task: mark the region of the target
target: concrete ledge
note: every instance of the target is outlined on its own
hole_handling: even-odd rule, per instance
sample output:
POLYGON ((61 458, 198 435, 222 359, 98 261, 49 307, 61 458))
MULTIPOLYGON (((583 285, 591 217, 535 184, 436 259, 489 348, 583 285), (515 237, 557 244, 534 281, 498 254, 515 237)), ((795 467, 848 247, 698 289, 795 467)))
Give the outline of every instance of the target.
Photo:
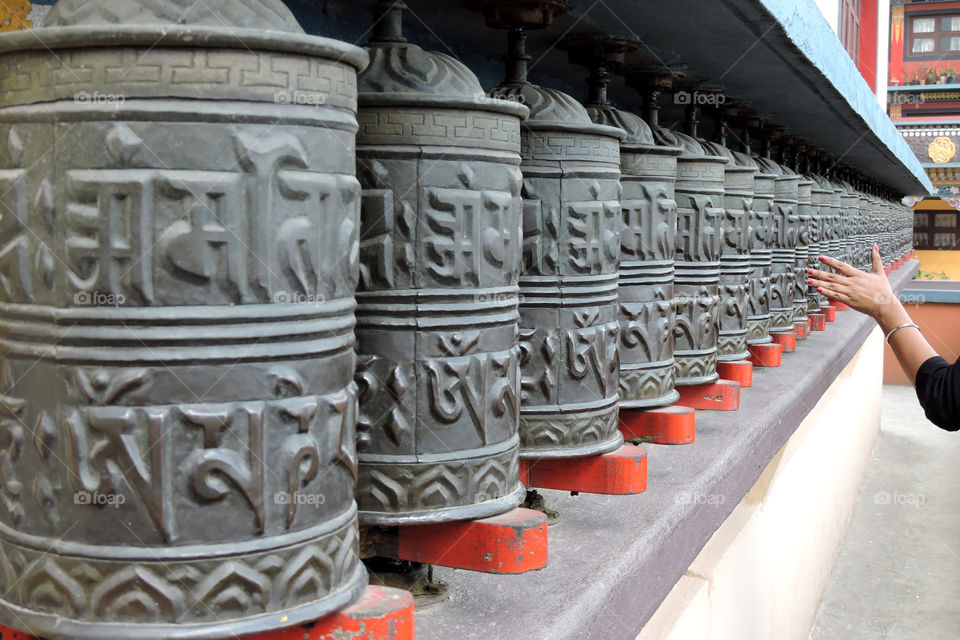
POLYGON ((899 299, 906 304, 942 303, 955 304, 960 303, 960 282, 952 281, 913 281, 898 294, 899 299))
MULTIPOLYGON (((550 507, 561 511, 561 521, 550 528, 550 563, 543 571, 515 576, 498 576, 439 569, 434 574, 450 583, 450 600, 418 610, 416 619, 418 638, 572 639, 593 638, 633 640, 687 570, 707 542, 756 483, 761 474, 858 351, 876 324, 854 311, 844 311, 826 331, 813 334, 792 354, 784 355, 782 367, 755 370, 753 386, 743 391, 739 412, 698 412, 696 444, 680 447, 649 445, 649 490, 638 496, 603 496, 543 491, 550 507)), ((916 260, 890 275, 895 290, 900 291, 918 270, 916 260)))
POLYGON ((757 482, 706 545, 642 631, 637 640, 681 640, 708 638, 712 640, 742 640, 746 638, 806 638, 849 522, 880 428, 882 332, 875 327, 863 346, 763 472, 757 482), (706 584, 705 597, 688 598, 686 583, 691 577, 706 584), (687 630, 697 628, 699 633, 690 636, 687 630))

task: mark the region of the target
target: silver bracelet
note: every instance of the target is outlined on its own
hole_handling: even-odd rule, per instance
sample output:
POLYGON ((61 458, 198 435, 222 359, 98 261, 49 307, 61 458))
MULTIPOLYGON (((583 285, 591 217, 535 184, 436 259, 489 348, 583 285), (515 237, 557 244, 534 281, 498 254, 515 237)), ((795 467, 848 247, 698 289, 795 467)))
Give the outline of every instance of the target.
POLYGON ((920 328, 916 323, 908 322, 895 327, 886 334, 885 341, 889 345, 890 340, 891 336, 899 330, 903 328, 910 327, 915 327, 919 332, 920 328))

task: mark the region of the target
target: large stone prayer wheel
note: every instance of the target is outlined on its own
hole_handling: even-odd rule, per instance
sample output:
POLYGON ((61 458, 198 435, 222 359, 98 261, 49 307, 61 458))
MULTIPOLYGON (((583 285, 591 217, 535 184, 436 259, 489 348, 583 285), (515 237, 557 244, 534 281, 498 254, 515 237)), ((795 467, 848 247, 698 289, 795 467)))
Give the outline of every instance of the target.
POLYGON ((716 369, 720 305, 719 286, 721 257, 724 239, 723 227, 724 169, 728 159, 705 148, 701 142, 685 134, 675 133, 684 148, 678 159, 676 197, 678 207, 675 297, 677 311, 675 356, 677 373, 676 385, 691 385, 714 382, 719 378, 716 369))
POLYGON ((756 163, 746 155, 732 151, 724 145, 705 141, 703 147, 716 155, 726 157, 728 162, 724 167, 724 186, 722 228, 723 241, 720 259, 720 277, 719 286, 720 302, 718 344, 718 361, 727 362, 746 360, 750 355, 747 345, 751 264, 751 252, 753 241, 751 226, 755 176, 757 172, 756 163))
POLYGON ((2 624, 48 638, 109 639, 231 638, 311 621, 348 604, 366 588, 366 574, 359 560, 354 485, 356 472, 354 319, 360 191, 355 174, 356 72, 367 64, 366 53, 345 43, 306 35, 280 0, 253 3, 236 0, 60 0, 41 29, 0 36, 0 272, 2 398, 0 522, 0 618, 2 624))
POLYGON ((620 361, 619 391, 621 408, 633 409, 669 405, 680 396, 675 389, 674 335, 675 311, 673 302, 676 219, 675 185, 677 158, 681 150, 678 142, 667 132, 657 129, 657 141, 650 126, 636 115, 616 109, 609 105, 587 107, 593 122, 622 129, 627 133, 620 145, 622 200, 621 260, 619 285, 620 361))
POLYGON ((771 161, 761 158, 751 158, 757 166, 757 172, 754 176, 754 196, 751 211, 751 231, 753 235, 750 253, 750 265, 747 328, 747 344, 765 344, 772 341, 770 334, 771 323, 770 302, 774 224, 773 208, 775 172, 771 161))
POLYGON ((798 220, 797 243, 795 257, 793 288, 793 305, 794 311, 793 322, 807 322, 808 304, 807 299, 808 281, 807 268, 808 270, 811 236, 811 229, 814 223, 814 217, 813 190, 815 183, 812 177, 800 173, 798 184, 798 195, 797 216, 798 220))
POLYGON ((521 126, 523 189, 523 256, 520 315, 522 395, 520 421, 521 455, 528 458, 571 457, 606 453, 622 446, 622 436, 618 429, 619 331, 618 308, 618 277, 621 237, 620 141, 626 135, 622 129, 593 123, 584 107, 567 94, 526 82, 524 71, 490 91, 494 98, 528 105, 531 115, 521 126))
POLYGON ((401 32, 402 5, 387 2, 367 49, 372 63, 359 78, 358 174, 363 185, 357 330, 361 388, 358 445, 360 465, 357 495, 361 523, 410 524, 485 517, 514 508, 524 497, 518 469, 519 366, 518 311, 521 235, 520 120, 528 110, 515 102, 487 98, 474 75, 458 61, 405 42, 401 32))
POLYGON ((770 302, 772 322, 771 320, 771 332, 784 332, 794 330, 793 319, 794 315, 793 296, 795 284, 795 256, 799 227, 799 219, 797 213, 799 185, 800 177, 790 169, 777 163, 771 163, 771 167, 776 171, 773 206, 774 230, 770 302))

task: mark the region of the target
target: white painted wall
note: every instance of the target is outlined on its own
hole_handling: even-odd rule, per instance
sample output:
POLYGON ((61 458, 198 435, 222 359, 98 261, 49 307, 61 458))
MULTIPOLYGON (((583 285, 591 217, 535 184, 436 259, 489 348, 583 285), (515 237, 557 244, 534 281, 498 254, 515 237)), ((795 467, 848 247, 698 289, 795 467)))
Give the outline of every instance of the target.
POLYGON ((839 29, 840 0, 815 0, 816 3, 822 14, 827 21, 834 33, 838 33, 839 29))
POLYGON ((733 640, 756 639, 800 640, 808 638, 821 596, 850 519, 880 428, 880 396, 882 389, 882 333, 876 328, 856 356, 838 377, 783 448, 768 465, 758 481, 706 545, 639 635, 637 640, 733 640))
POLYGON ((886 107, 889 70, 890 44, 890 0, 879 0, 878 7, 878 41, 877 64, 877 99, 882 106, 886 107))

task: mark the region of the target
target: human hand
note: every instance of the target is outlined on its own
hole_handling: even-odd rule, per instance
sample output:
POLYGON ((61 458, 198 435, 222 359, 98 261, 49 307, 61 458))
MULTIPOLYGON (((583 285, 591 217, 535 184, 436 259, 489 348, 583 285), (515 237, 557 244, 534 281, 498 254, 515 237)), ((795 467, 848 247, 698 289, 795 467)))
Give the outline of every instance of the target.
POLYGON ((839 273, 809 269, 808 283, 816 287, 818 291, 831 300, 837 300, 860 312, 871 316, 882 325, 885 317, 896 313, 900 306, 898 299, 893 293, 885 273, 878 246, 874 244, 872 255, 873 271, 868 273, 861 271, 843 262, 821 255, 819 260, 839 273))

